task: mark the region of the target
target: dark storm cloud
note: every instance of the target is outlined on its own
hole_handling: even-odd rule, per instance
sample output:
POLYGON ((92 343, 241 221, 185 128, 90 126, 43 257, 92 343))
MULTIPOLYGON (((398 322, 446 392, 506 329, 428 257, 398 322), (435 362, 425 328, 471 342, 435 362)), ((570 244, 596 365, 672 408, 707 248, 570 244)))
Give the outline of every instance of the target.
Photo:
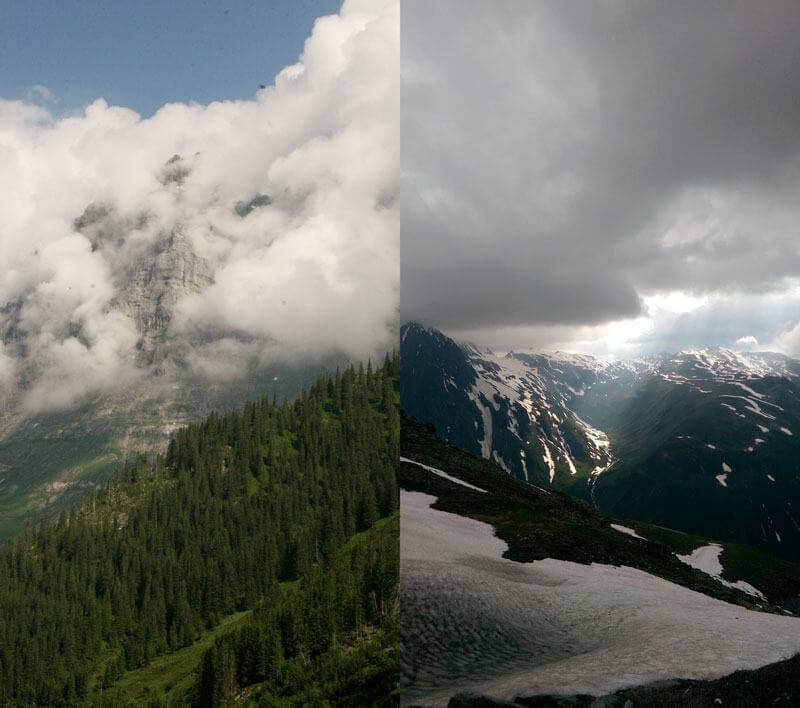
POLYGON ((402 190, 402 317, 455 328, 561 323, 594 324, 644 313, 640 296, 673 290, 712 295, 779 292, 793 286, 800 272, 798 185, 800 174, 800 4, 786 1, 636 2, 499 2, 406 0, 403 13, 402 190))

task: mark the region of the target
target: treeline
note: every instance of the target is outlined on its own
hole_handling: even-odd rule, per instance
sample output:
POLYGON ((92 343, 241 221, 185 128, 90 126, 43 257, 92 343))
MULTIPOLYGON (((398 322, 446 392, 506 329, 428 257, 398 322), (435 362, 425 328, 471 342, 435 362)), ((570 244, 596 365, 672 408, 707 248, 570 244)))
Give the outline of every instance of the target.
MULTIPOLYGON (((360 367, 324 377, 293 403, 263 400, 246 406, 242 412, 215 415, 176 434, 166 454, 150 463, 143 457, 127 468, 121 480, 57 521, 28 530, 0 550, 0 704, 70 705, 84 700, 97 689, 111 688, 122 672, 142 666, 154 657, 189 645, 224 616, 238 610, 275 605, 261 600, 282 581, 331 577, 324 569, 341 566, 338 552, 353 535, 393 512, 398 504, 395 471, 399 452, 398 359, 394 356, 377 369, 360 367)), ((281 650, 285 659, 295 651, 326 651, 299 641, 295 646, 282 633, 281 650)))

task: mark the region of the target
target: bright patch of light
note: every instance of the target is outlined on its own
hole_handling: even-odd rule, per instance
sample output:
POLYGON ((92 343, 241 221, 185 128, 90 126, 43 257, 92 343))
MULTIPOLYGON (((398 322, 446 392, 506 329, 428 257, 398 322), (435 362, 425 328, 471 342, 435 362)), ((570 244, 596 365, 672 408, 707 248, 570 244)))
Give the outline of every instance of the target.
POLYGON ((654 319, 646 315, 636 318, 616 321, 603 325, 587 328, 581 333, 584 334, 570 341, 561 342, 549 348, 571 352, 588 354, 611 360, 637 356, 641 345, 639 338, 654 329, 654 319))
POLYGON ((634 319, 622 320, 610 323, 603 328, 601 337, 606 349, 610 352, 624 351, 627 347, 634 346, 633 340, 635 340, 653 329, 654 323, 652 317, 639 317, 634 319))
POLYGON ((709 300, 707 296, 698 297, 679 291, 674 291, 667 293, 660 293, 643 298, 646 309, 651 314, 658 311, 674 313, 679 314, 693 311, 707 304, 709 300))

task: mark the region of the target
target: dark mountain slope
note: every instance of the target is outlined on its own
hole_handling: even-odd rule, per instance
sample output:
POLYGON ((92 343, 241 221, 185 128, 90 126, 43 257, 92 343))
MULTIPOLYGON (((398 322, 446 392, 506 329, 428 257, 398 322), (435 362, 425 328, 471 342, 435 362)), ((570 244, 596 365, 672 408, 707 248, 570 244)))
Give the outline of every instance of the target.
MULTIPOLYGON (((464 345, 459 345, 438 331, 412 323, 401 329, 401 397, 404 408, 410 415, 433 424, 441 436, 467 450, 494 460, 515 477, 538 483, 553 484, 588 498, 587 480, 610 463, 605 435, 571 413, 565 402, 573 395, 570 384, 561 384, 552 374, 563 369, 554 363, 545 365, 536 358, 513 355, 502 357, 464 345)), ((593 381, 597 374, 580 367, 572 367, 578 372, 573 383, 578 384, 579 375, 593 381)))
POLYGON ((800 390, 794 378, 732 366, 723 358, 724 367, 708 363, 714 353, 691 354, 681 354, 664 363, 620 406, 609 432, 617 463, 605 474, 596 479, 593 490, 595 503, 607 510, 704 535, 757 545, 792 560, 800 559, 800 505, 800 438, 793 433, 800 432, 800 390))

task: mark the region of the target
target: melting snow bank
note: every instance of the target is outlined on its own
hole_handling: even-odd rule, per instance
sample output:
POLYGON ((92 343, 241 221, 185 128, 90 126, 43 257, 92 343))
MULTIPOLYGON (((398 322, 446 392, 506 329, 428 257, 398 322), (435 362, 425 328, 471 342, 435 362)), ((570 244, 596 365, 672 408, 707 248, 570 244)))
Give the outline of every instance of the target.
POLYGON ((754 669, 800 652, 800 619, 755 612, 705 596, 636 569, 598 564, 586 565, 552 559, 523 564, 501 558, 507 544, 495 537, 491 525, 429 508, 436 498, 422 493, 401 491, 401 565, 402 703, 445 706, 452 694, 468 691, 504 699, 544 693, 605 695, 621 688, 671 678, 715 678, 740 669, 754 669))
POLYGON ((487 493, 486 490, 479 488, 453 476, 452 476, 441 470, 401 456, 400 461, 412 464, 417 466, 443 478, 465 487, 481 493, 487 493))
POLYGON ((745 581, 728 582, 720 577, 723 571, 723 567, 719 559, 722 548, 719 544, 710 544, 695 549, 688 555, 676 555, 679 560, 710 575, 716 580, 726 586, 737 589, 764 600, 766 599, 761 592, 745 581))
POLYGON ((617 524, 611 523, 610 527, 618 531, 639 539, 647 541, 647 539, 640 535, 633 529, 617 524))

